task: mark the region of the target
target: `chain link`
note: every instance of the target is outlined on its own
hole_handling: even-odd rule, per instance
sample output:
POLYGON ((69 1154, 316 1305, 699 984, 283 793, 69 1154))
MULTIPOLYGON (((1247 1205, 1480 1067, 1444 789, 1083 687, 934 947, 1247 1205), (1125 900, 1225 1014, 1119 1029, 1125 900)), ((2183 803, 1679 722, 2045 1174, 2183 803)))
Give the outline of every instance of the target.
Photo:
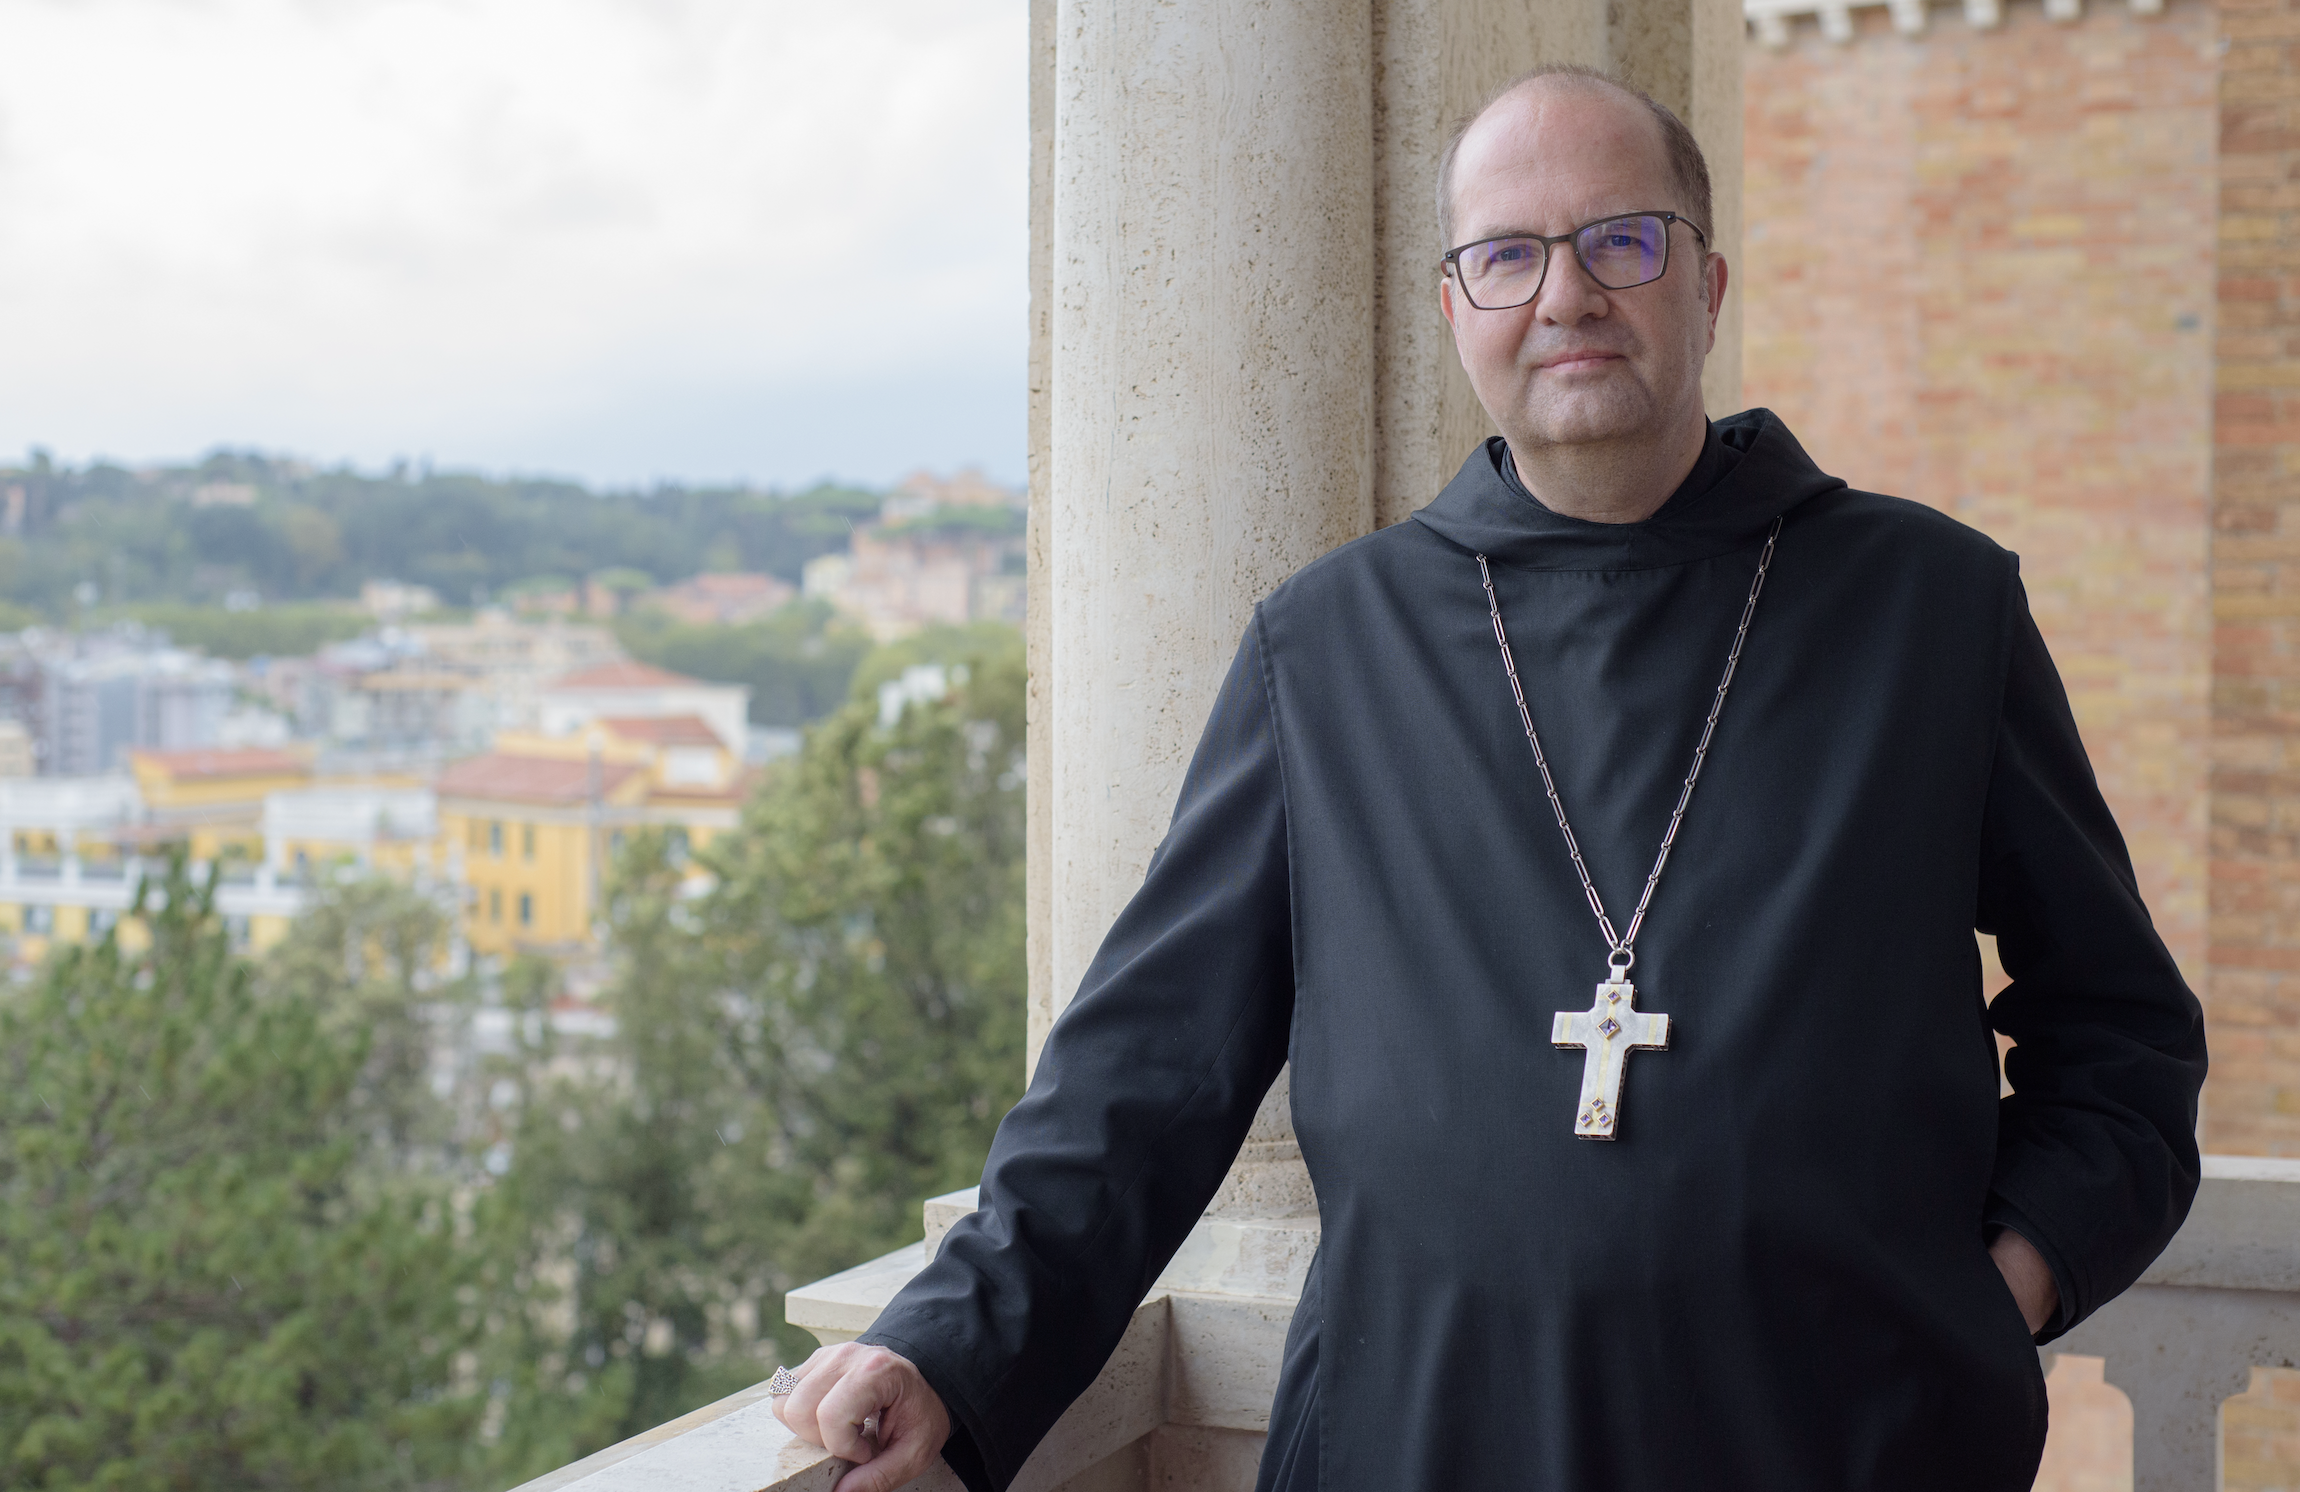
POLYGON ((1726 663, 1687 775, 1626 934, 1618 934, 1590 874, 1560 798, 1536 730, 1504 625, 1486 555, 1477 555, 1494 631, 1521 720, 1549 801, 1588 902, 1609 947, 1609 966, 1619 975, 1635 963, 1634 945, 1673 847, 1682 820, 1699 777, 1739 661, 1782 526, 1782 518, 1777 516, 1765 543, 1726 663))

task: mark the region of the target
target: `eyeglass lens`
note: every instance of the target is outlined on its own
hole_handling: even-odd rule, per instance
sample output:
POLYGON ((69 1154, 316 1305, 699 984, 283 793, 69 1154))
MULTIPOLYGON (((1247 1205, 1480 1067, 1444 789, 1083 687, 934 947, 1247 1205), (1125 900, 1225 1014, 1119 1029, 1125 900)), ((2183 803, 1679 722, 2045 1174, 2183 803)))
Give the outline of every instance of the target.
MULTIPOLYGON (((1606 289, 1626 289, 1649 283, 1665 273, 1668 248, 1668 221, 1659 215, 1635 215, 1594 223, 1577 230, 1572 240, 1576 255, 1594 281, 1606 289)), ((1508 309, 1525 304, 1535 297, 1543 280, 1549 245, 1531 237, 1494 239, 1461 250, 1455 260, 1464 290, 1473 305, 1482 309, 1508 309)))

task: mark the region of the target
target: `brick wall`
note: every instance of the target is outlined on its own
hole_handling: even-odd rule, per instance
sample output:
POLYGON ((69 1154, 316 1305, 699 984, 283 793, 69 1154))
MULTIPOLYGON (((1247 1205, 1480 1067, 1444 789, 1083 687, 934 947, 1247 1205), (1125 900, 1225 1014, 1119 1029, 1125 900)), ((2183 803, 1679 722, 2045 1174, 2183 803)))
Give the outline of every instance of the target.
POLYGON ((2211 909, 2212 1014, 2215 1069, 2208 1098, 2207 1135, 2213 1149, 2300 1155, 2300 857, 2300 756, 2289 743, 2300 714, 2300 5, 2293 0, 2222 0, 2220 16, 2227 47, 2221 79, 2217 386, 2213 420, 2215 665, 2211 909))
POLYGON ((2217 26, 2208 0, 2175 0, 2156 18, 2092 0, 2081 20, 2060 25, 2023 0, 1986 32, 1937 6, 1922 38, 1893 34, 1881 8, 1863 10, 1853 42, 1833 47, 1807 23, 1783 52, 1751 47, 1746 78, 1745 399, 1779 411, 1822 466, 1859 486, 1919 499, 1982 528, 2019 553, 2032 606, 2057 659, 2101 781, 2130 842, 2152 914, 2200 992, 2206 989, 2213 632, 2210 585, 2217 26))

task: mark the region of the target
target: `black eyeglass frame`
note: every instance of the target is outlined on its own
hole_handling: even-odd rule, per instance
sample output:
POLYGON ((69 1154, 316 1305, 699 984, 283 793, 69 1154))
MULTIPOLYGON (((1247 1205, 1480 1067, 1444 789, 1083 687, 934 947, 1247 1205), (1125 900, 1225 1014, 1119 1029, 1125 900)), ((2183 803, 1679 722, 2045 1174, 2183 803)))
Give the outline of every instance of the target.
POLYGON ((1697 235, 1705 252, 1707 247, 1706 233, 1699 225, 1683 215, 1663 210, 1634 210, 1607 214, 1560 235, 1549 236, 1527 233, 1506 233, 1459 245, 1444 252, 1440 262, 1441 275, 1451 275, 1462 288, 1464 297, 1473 308, 1484 310, 1514 309, 1533 303, 1546 283, 1547 271, 1552 260, 1551 246, 1562 243, 1573 245, 1573 256, 1593 282, 1608 290, 1623 290, 1653 283, 1666 276, 1669 263, 1670 225, 1681 222, 1697 235), (1609 285, 1594 273, 1576 240, 1584 233, 1611 223, 1640 217, 1654 217, 1663 220, 1664 231, 1661 268, 1653 277, 1626 285, 1609 285), (1459 267, 1459 255, 1482 245, 1501 241, 1531 241, 1543 245, 1544 257, 1540 274, 1526 299, 1504 306, 1482 306, 1475 300, 1459 267))

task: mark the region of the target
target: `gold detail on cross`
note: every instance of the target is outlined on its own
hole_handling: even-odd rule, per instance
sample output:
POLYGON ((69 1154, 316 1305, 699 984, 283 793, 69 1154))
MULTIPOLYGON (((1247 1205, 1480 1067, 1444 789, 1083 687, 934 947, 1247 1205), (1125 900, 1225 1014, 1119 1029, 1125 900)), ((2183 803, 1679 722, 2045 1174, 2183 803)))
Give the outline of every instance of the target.
POLYGON ((1597 986, 1594 1003, 1588 1011, 1560 1011, 1554 1015, 1552 1041, 1556 1047, 1585 1049, 1584 1068, 1573 1133, 1579 1137, 1614 1140, 1627 1054, 1632 1050, 1662 1050, 1668 1047, 1670 1016, 1635 1010, 1635 986, 1625 978, 1613 978, 1597 986))

